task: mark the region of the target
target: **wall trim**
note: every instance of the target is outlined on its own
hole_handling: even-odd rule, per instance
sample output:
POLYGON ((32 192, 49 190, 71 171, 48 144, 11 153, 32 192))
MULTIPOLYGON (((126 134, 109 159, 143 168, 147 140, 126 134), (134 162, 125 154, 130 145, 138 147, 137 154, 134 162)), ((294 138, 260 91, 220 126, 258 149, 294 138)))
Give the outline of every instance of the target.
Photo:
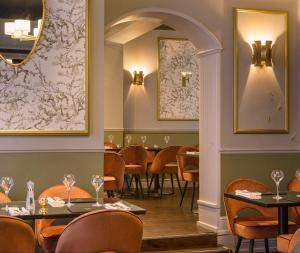
POLYGON ((202 200, 197 200, 197 204, 200 205, 211 208, 218 208, 221 206, 218 204, 213 202, 202 200))
POLYGON ((104 153, 105 151, 105 149, 103 148, 101 149, 44 149, 40 150, 42 149, 20 150, 0 150, 0 154, 5 154, 28 153, 104 153))
POLYGON ((185 133, 198 134, 198 129, 163 129, 159 128, 147 129, 133 129, 127 128, 129 129, 124 129, 125 132, 138 133, 171 133, 185 133))
POLYGON ((118 132, 123 132, 124 130, 124 128, 104 128, 104 131, 118 132))
POLYGON ((221 149, 220 152, 222 154, 252 154, 277 153, 300 153, 300 149, 288 149, 290 148, 282 149, 268 149, 254 148, 248 149, 242 148, 236 149, 238 148, 224 148, 226 149, 221 149))

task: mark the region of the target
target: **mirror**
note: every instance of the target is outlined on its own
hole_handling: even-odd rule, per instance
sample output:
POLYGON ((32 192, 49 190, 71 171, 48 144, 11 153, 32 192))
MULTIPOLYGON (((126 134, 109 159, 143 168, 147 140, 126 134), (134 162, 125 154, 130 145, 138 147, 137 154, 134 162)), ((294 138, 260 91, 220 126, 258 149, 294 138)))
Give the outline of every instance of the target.
POLYGON ((31 55, 35 50, 41 35, 43 28, 45 13, 45 0, 10 0, 6 1, 0 1, 0 23, 0 56, 5 62, 14 66, 18 66, 27 62, 31 55))

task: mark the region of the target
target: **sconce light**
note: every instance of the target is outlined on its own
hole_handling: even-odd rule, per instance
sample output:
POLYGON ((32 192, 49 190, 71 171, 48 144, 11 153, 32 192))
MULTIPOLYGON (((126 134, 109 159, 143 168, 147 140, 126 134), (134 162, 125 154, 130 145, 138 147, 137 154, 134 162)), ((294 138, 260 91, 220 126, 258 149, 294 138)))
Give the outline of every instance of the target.
POLYGON ((144 83, 144 76, 143 71, 138 71, 140 72, 134 71, 133 74, 133 80, 132 84, 135 85, 143 85, 144 83))
POLYGON ((192 74, 193 73, 189 72, 183 71, 185 72, 181 72, 182 86, 182 87, 186 87, 187 83, 188 81, 189 83, 189 80, 192 74))
POLYGON ((253 51, 252 60, 252 64, 255 64, 253 65, 261 67, 264 65, 268 66, 272 66, 272 41, 266 41, 265 45, 263 45, 262 46, 261 41, 254 41, 256 42, 252 44, 253 51))

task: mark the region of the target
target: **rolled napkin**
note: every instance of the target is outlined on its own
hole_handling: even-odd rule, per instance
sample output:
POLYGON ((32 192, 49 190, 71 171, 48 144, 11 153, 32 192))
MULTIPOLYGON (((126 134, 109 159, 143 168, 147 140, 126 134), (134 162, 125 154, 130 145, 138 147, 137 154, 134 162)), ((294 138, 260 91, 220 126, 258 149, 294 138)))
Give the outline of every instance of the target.
POLYGON ((236 190, 235 193, 237 195, 253 199, 261 199, 261 197, 262 193, 260 192, 251 192, 247 190, 236 190))
POLYGON ((21 209, 18 207, 9 207, 8 211, 11 216, 25 215, 29 215, 30 213, 26 208, 22 207, 21 209))
POLYGON ((61 207, 65 205, 65 201, 62 199, 58 197, 47 197, 48 203, 50 206, 55 207, 61 207))
POLYGON ((129 207, 124 204, 120 202, 117 202, 112 204, 110 203, 103 204, 105 205, 103 206, 107 209, 122 210, 130 210, 130 207, 129 207))

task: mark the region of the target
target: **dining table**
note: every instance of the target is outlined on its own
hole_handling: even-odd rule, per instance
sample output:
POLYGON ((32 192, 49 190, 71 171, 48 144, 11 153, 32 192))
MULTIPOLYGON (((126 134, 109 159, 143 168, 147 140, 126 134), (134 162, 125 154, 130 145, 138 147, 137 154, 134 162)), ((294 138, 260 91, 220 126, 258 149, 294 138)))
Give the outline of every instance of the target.
POLYGON ((224 198, 230 198, 249 203, 263 207, 268 208, 278 208, 278 234, 288 234, 289 211, 289 207, 293 207, 300 206, 300 197, 299 192, 288 191, 290 192, 281 192, 280 195, 282 198, 278 200, 274 199, 277 193, 270 192, 262 193, 260 198, 252 198, 236 194, 235 192, 228 193, 224 193, 224 198))

